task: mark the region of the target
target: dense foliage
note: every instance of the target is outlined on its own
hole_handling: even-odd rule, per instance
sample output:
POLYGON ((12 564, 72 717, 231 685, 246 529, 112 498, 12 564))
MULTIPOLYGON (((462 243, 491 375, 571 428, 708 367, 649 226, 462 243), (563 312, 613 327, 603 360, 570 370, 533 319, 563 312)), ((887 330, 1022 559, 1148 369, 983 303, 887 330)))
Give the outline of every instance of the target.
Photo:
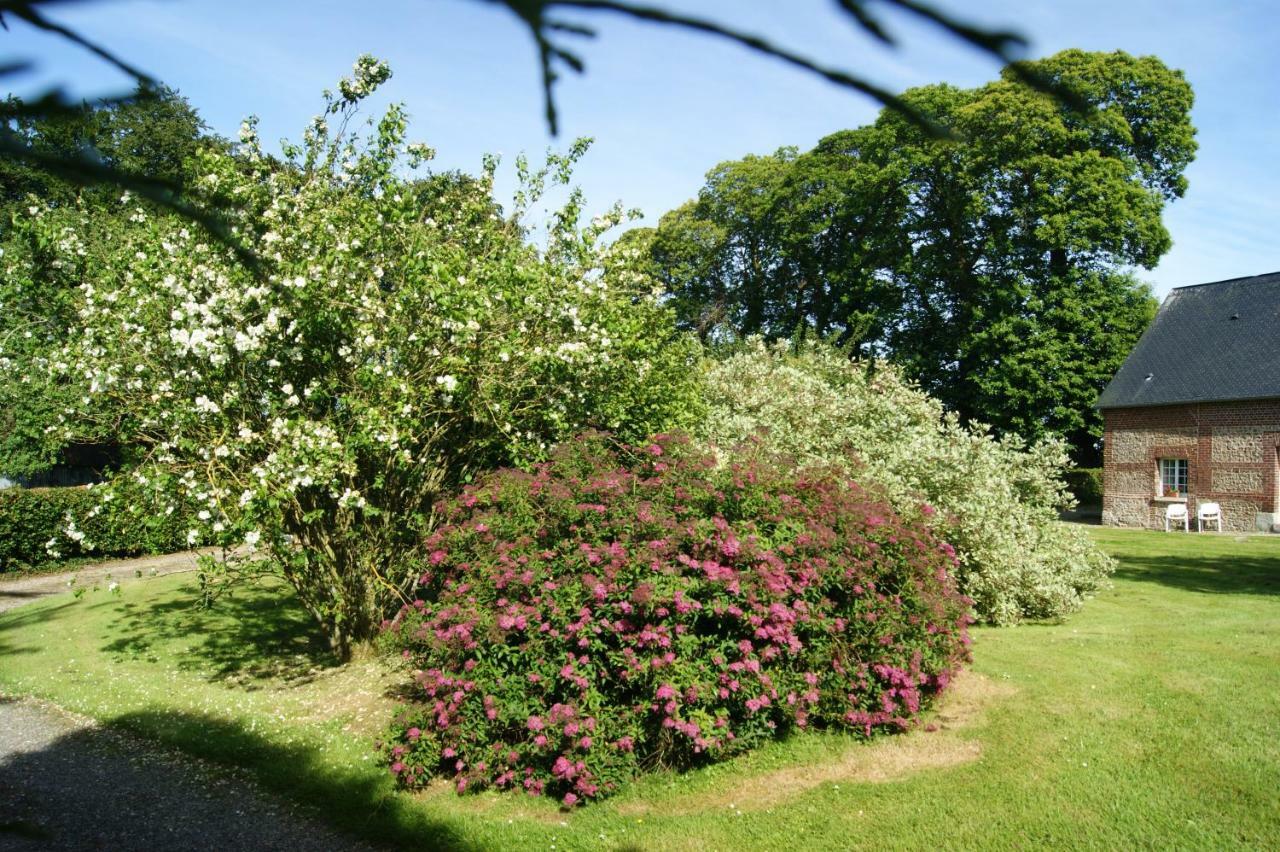
POLYGON ((973 599, 979 616, 1000 625, 1026 618, 1058 617, 1078 609, 1086 595, 1099 587, 1111 569, 1111 561, 1091 543, 1084 532, 1058 522, 1058 512, 1069 500, 1060 477, 1067 458, 1062 442, 1044 440, 1028 448, 1017 437, 996 438, 980 427, 966 425, 886 363, 850 361, 842 352, 821 344, 768 346, 756 338, 715 364, 704 379, 710 412, 698 434, 723 452, 756 435, 769 446, 807 462, 837 465, 883 487, 898 510, 914 517, 922 500, 939 510, 927 519, 958 550, 960 588, 973 599))
POLYGON ((1063 478, 1068 490, 1079 505, 1086 506, 1101 506, 1103 499, 1103 468, 1075 468, 1064 472, 1063 478))
MULTIPOLYGON (((122 232, 133 228, 138 204, 120 205, 120 192, 104 185, 85 189, 55 171, 27 162, 0 157, 0 230, 3 253, 28 258, 41 268, 38 277, 0 280, 0 454, 0 474, 30 476, 67 460, 68 444, 61 431, 47 428, 82 395, 77 383, 45 380, 42 375, 27 375, 25 381, 3 369, 12 361, 56 349, 76 333, 79 290, 85 275, 100 269, 122 232), (31 228, 27 221, 40 210, 47 217, 43 228, 31 228)), ((23 145, 45 157, 92 157, 104 166, 150 177, 177 186, 191 181, 200 151, 227 149, 228 142, 210 134, 195 110, 173 90, 160 89, 145 97, 104 104, 83 104, 74 110, 16 119, 9 129, 23 145)), ((115 437, 108 423, 96 434, 80 436, 98 442, 111 442, 115 437)))
POLYGON ((211 533, 228 545, 244 541, 255 551, 246 562, 208 569, 230 577, 271 570, 291 581, 340 654, 373 632, 410 583, 440 495, 485 468, 542 458, 554 443, 586 427, 610 429, 632 440, 680 422, 696 410, 696 342, 680 335, 647 279, 631 271, 626 253, 602 248, 600 237, 622 217, 617 208, 580 228, 582 200, 574 191, 548 227, 543 249, 527 240, 522 216, 549 187, 566 182, 585 141, 538 171, 519 160, 521 187, 509 216, 492 199, 493 161, 480 177, 407 177, 433 155, 425 145, 407 142, 404 110, 392 105, 363 141, 350 133, 360 102, 391 75, 385 64, 363 56, 297 144, 285 143, 283 161, 264 154, 252 119, 243 125, 236 149, 199 152, 195 200, 212 206, 234 201, 237 233, 259 256, 259 269, 245 268, 227 248, 207 241, 184 220, 123 197, 119 216, 106 220, 80 208, 33 203, 16 218, 3 255, 0 297, 10 328, 0 344, 0 384, 17 397, 56 387, 57 406, 17 406, 22 432, 47 432, 61 443, 112 434, 131 452, 129 480, 162 506, 176 497, 201 503, 191 540, 211 533), (57 311, 38 310, 45 297, 57 311))
POLYGON ((929 697, 943 688, 967 654, 968 606, 952 583, 953 550, 921 524, 902 520, 886 503, 829 470, 797 471, 792 461, 750 452, 723 468, 680 437, 660 436, 642 448, 616 448, 602 435, 588 435, 566 445, 531 473, 508 470, 491 475, 451 504, 446 524, 430 537, 430 564, 414 602, 397 616, 388 634, 414 666, 418 702, 400 717, 385 748, 392 770, 405 785, 417 786, 436 776, 453 779, 459 789, 514 788, 561 797, 565 804, 606 795, 641 768, 685 766, 719 759, 797 728, 840 728, 864 734, 907 727, 929 697))
POLYGON ((91 489, 76 487, 31 489, 15 488, 0 490, 0 573, 40 567, 60 559, 92 555, 125 556, 176 552, 188 548, 187 533, 193 522, 195 510, 188 506, 173 504, 158 512, 149 511, 147 506, 123 498, 101 502, 91 489))
POLYGON ((1149 321, 1155 309, 1148 290, 1129 273, 1135 267, 1152 268, 1171 245, 1160 215, 1187 188, 1184 173, 1195 152, 1191 89, 1181 73, 1153 58, 1070 50, 1021 67, 1076 92, 1089 107, 1085 112, 1026 87, 1011 68, 998 81, 968 91, 943 84, 909 90, 902 98, 955 134, 940 140, 893 110, 885 110, 874 124, 833 134, 805 154, 791 149, 719 164, 696 199, 664 216, 657 230, 630 237, 647 250, 685 325, 709 337, 758 334, 783 339, 805 328, 858 346, 862 356, 892 359, 950 410, 1031 440, 1053 432, 1067 437, 1080 461, 1094 454, 1102 423, 1092 404, 1149 321))
MULTIPOLYGON (((71 109, 44 111, 11 95, 0 110, 13 117, 6 123, 12 139, 44 158, 57 160, 91 156, 101 166, 130 175, 139 175, 180 188, 192 178, 191 168, 199 150, 227 145, 226 141, 212 134, 195 109, 177 91, 161 86, 136 90, 133 97, 101 103, 82 103, 71 109)), ((96 202, 118 197, 121 190, 106 183, 86 188, 65 173, 22 159, 0 156, 0 206, 4 217, 26 205, 28 196, 34 195, 52 204, 73 204, 86 198, 96 202)))

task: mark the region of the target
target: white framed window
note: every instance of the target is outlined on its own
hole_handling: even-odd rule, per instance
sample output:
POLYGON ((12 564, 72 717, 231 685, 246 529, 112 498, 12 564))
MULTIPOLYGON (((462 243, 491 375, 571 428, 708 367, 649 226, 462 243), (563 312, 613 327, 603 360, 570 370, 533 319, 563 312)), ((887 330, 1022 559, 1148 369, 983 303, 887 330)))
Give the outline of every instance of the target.
POLYGON ((1158 460, 1159 483, 1159 496, 1174 496, 1185 497, 1187 493, 1189 463, 1187 459, 1162 458, 1158 460))

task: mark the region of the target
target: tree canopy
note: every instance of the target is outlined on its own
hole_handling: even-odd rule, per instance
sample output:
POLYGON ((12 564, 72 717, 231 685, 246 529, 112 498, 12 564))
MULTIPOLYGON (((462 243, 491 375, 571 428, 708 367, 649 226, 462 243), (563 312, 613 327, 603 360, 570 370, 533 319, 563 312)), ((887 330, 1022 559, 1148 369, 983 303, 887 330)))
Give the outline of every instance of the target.
POLYGON ((908 90, 902 98, 951 133, 940 139, 897 111, 885 110, 873 125, 833 133, 805 154, 789 149, 720 164, 711 171, 698 198, 665 215, 655 230, 628 236, 648 250, 654 273, 665 283, 683 324, 708 337, 757 334, 776 339, 800 332, 835 338, 865 354, 891 357, 954 412, 1033 439, 1050 431, 1066 435, 1085 454, 1100 430, 1092 402, 1154 313, 1149 290, 1131 274, 1135 267, 1152 268, 1172 244, 1161 218, 1164 205, 1186 191, 1185 170, 1195 153, 1191 88, 1182 75, 1156 58, 1070 50, 1030 64, 1031 71, 1075 92, 1086 111, 1027 87, 1012 70, 985 86, 966 90, 943 84, 908 90))
MULTIPOLYGON (((195 109, 176 91, 165 86, 149 91, 137 90, 132 97, 98 103, 83 102, 74 108, 42 114, 28 113, 21 98, 9 97, 6 109, 14 114, 7 130, 31 151, 50 158, 87 157, 107 168, 127 173, 145 175, 179 188, 187 182, 196 152, 203 147, 227 145, 226 141, 212 134, 195 109)), ((29 194, 48 202, 67 203, 80 196, 81 183, 68 180, 58 172, 18 159, 0 157, 0 201, 7 209, 24 203, 29 194)), ((85 191, 104 198, 119 195, 119 187, 98 183, 85 191)))

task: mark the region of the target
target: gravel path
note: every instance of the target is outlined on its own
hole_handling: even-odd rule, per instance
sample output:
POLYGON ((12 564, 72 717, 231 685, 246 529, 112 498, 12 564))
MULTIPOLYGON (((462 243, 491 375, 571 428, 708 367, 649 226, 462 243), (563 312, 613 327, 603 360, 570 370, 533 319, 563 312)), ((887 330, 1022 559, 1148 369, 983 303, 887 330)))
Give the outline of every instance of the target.
POLYGON ((37 574, 15 579, 0 579, 0 613, 44 597, 68 591, 68 582, 74 577, 78 586, 88 587, 110 580, 125 583, 141 578, 193 571, 197 568, 196 557, 202 554, 219 552, 217 547, 174 554, 106 561, 87 565, 75 571, 53 574, 37 574))
POLYGON ((109 730, 41 701, 0 696, 0 850, 357 850, 370 849, 296 814, 290 806, 242 781, 188 759, 179 762, 174 755, 129 736, 109 730))
MULTIPOLYGON (((297 813, 289 804, 234 775, 97 724, 45 702, 0 694, 0 850, 358 850, 371 849, 297 813)), ((68 574, 32 576, 0 583, 0 612, 67 590, 67 581, 75 574, 84 586, 110 578, 124 584, 145 577, 195 570, 195 552, 96 564, 68 574)))

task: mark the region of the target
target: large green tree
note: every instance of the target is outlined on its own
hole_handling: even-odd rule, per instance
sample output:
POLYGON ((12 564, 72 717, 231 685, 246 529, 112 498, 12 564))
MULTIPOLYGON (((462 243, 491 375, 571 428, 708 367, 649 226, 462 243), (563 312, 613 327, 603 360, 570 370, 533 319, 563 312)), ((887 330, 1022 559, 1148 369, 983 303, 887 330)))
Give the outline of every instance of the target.
POLYGON ((1032 72, 1074 93, 1085 109, 1029 88, 1012 71, 976 90, 937 85, 907 91, 902 99, 951 133, 941 139, 898 111, 885 110, 873 125, 831 134, 811 151, 724 163, 712 170, 698 199, 664 216, 655 232, 631 238, 648 246, 655 271, 668 288, 683 323, 707 336, 759 333, 776 339, 806 329, 899 362, 931 393, 962 415, 1032 439, 1053 431, 1070 437, 1079 457, 1087 457, 1100 428, 1091 403, 1150 319, 1154 302, 1130 270, 1153 267, 1172 244, 1161 219, 1164 205, 1186 191, 1184 172, 1195 152, 1191 86, 1157 58, 1070 50, 1028 65, 1032 72))
MULTIPOLYGON (((6 130, 15 140, 41 156, 52 158, 87 158, 111 170, 140 175, 180 188, 186 183, 198 150, 212 146, 225 148, 228 142, 212 134, 196 110, 175 90, 163 86, 139 91, 129 98, 99 102, 84 102, 73 108, 41 114, 27 108, 19 98, 9 97, 4 111, 9 113, 6 130)), ((16 158, 0 157, 0 201, 7 211, 26 203, 27 196, 34 195, 44 201, 67 204, 82 198, 114 198, 122 189, 106 183, 86 186, 56 170, 16 158)))

